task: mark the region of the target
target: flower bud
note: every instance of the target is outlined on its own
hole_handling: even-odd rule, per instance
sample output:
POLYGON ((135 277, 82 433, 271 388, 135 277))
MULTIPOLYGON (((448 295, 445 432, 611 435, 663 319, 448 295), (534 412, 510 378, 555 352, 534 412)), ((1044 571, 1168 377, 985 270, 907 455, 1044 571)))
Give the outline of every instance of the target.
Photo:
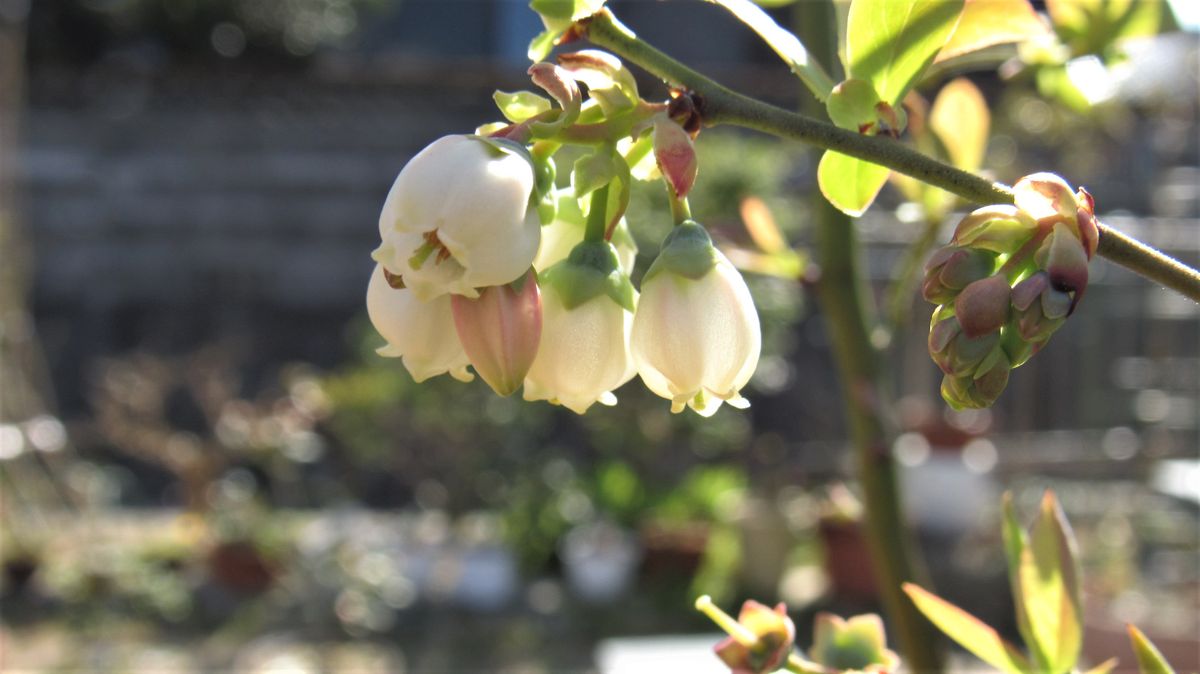
POLYGON ((1060 222, 1072 222, 1076 220, 1079 206, 1075 194, 1061 177, 1050 173, 1036 173, 1022 178, 1013 186, 1014 202, 1017 208, 1027 214, 1040 225, 1047 226, 1060 222))
POLYGON ((980 364, 972 374, 957 376, 949 374, 944 375, 941 391, 943 397, 954 409, 979 409, 992 405, 1006 387, 1011 369, 1011 364, 1004 350, 997 345, 980 364))
POLYGON ((696 607, 707 615, 731 636, 716 645, 714 650, 718 657, 736 674, 765 674, 779 670, 791 655, 795 636, 794 624, 786 612, 786 607, 782 602, 772 609, 754 600, 745 601, 736 621, 716 606, 708 596, 701 596, 696 603, 696 607))
POLYGON ((400 357, 416 383, 447 372, 454 378, 463 381, 470 381, 474 377, 467 371, 468 359, 455 333, 449 296, 439 296, 427 302, 419 301, 411 290, 392 288, 386 279, 382 265, 376 265, 369 282, 367 293, 367 307, 370 321, 388 344, 377 351, 381 356, 400 357))
POLYGON ((1025 213, 1014 206, 1008 205, 993 205, 977 209, 963 218, 956 227, 952 242, 961 247, 977 248, 999 254, 1011 254, 1032 237, 1037 231, 1037 223, 1025 213))
POLYGON ((1035 258, 1038 266, 1046 270, 1051 287, 1069 295, 1070 301, 1067 307, 1067 316, 1071 313, 1086 289, 1088 278, 1088 259, 1085 245, 1075 234, 1067 224, 1060 223, 1055 225, 1053 230, 1039 250, 1035 258))
POLYGON ((500 149, 479 138, 455 135, 440 138, 412 158, 397 177, 385 202, 379 221, 382 244, 373 254, 374 259, 402 278, 419 299, 426 300, 447 292, 476 298, 478 287, 502 285, 520 277, 530 266, 537 249, 541 231, 535 209, 527 208, 536 178, 529 159, 500 149))
POLYGON ((953 301, 961 290, 975 281, 988 277, 995 271, 997 255, 985 250, 948 245, 935 252, 926 265, 924 282, 922 288, 923 298, 934 304, 945 304, 953 301))
POLYGON ((981 364, 1000 344, 1000 332, 991 332, 976 338, 971 338, 966 335, 952 307, 943 305, 936 310, 933 314, 928 342, 928 347, 931 357, 941 370, 948 375, 959 377, 973 374, 981 364))
POLYGON ((999 330, 1008 320, 1010 305, 1011 289, 1004 274, 997 274, 968 284, 958 295, 954 302, 955 312, 964 334, 969 338, 976 338, 999 330))
POLYGON ((542 274, 543 304, 543 328, 540 347, 525 380, 524 399, 529 400, 547 400, 583 415, 595 401, 610 406, 617 403, 611 391, 628 381, 635 373, 629 351, 629 342, 636 294, 624 273, 618 268, 617 253, 611 244, 600 242, 586 242, 579 245, 567 260, 558 263, 542 274))
POLYGON ((1036 343, 1045 342, 1065 321, 1071 302, 1069 295, 1052 287, 1048 273, 1040 271, 1023 280, 1013 288, 1012 297, 1017 330, 1022 340, 1036 343))
POLYGON ((808 654, 812 661, 831 671, 845 671, 883 673, 895 670, 899 664, 899 657, 886 647, 886 637, 882 620, 878 615, 870 614, 854 616, 847 620, 832 614, 823 612, 817 614, 814 627, 814 643, 808 654))
POLYGON ((457 294, 451 297, 454 325, 461 344, 475 370, 496 393, 502 396, 510 395, 519 388, 530 368, 537 352, 542 329, 542 308, 539 288, 531 270, 515 283, 484 288, 475 300, 457 294))
POLYGON ((744 409, 749 403, 738 394, 756 369, 761 347, 760 325, 753 301, 744 280, 725 256, 715 249, 703 227, 690 221, 677 226, 665 240, 660 254, 643 279, 641 295, 632 327, 631 347, 636 368, 649 390, 672 401, 672 411, 678 413, 687 405, 703 416, 712 416, 724 401, 744 409))

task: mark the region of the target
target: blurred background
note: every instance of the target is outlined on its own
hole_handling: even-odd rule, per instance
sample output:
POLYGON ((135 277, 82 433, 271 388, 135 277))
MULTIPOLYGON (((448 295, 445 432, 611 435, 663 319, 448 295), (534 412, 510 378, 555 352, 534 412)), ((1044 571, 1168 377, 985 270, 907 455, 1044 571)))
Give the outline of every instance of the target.
MULTIPOLYGON (((476 0, 0 0, 0 665, 7 671, 334 671, 381 672, 720 671, 708 651, 717 635, 690 603, 701 592, 732 609, 745 597, 788 602, 804 647, 815 611, 877 611, 824 321, 800 280, 748 274, 764 325, 764 353, 744 412, 724 408, 710 421, 677 414, 635 382, 617 392, 622 404, 576 416, 559 408, 495 397, 484 384, 435 380, 416 387, 398 362, 381 358, 363 307, 379 207, 399 168, 428 141, 496 119, 491 91, 527 88, 525 48, 541 25, 524 1, 476 0), (644 665, 647 654, 667 652, 672 664, 644 665)), ((939 593, 1010 634, 1014 632, 998 527, 999 494, 1010 488, 1027 515, 1046 486, 1057 490, 1080 537, 1088 608, 1085 652, 1092 663, 1124 653, 1123 622, 1137 622, 1181 669, 1200 667, 1200 308, 1104 261, 1094 261, 1087 299, 1045 350, 1017 372, 994 410, 953 414, 942 404, 924 340, 931 307, 894 287, 909 242, 940 223, 943 241, 957 216, 935 221, 891 186, 860 223, 870 283, 887 318, 875 335, 887 352, 907 504, 939 593)), ((984 167, 1004 182, 1041 169, 1060 173, 1094 193, 1102 220, 1194 265, 1200 261, 1199 21, 1187 0, 1155 13, 1155 37, 1070 44, 1072 61, 971 74, 993 111, 984 167)), ((729 251, 750 251, 743 205, 764 206, 804 260, 818 153, 801 145, 714 129, 700 135, 701 167, 692 209, 729 251)), ((737 88, 793 109, 804 104, 798 84, 750 32, 707 3, 630 1, 609 3, 646 40, 737 88)), ((640 185, 628 215, 646 268, 670 222, 659 185, 640 185)), ((811 2, 772 11, 783 25, 801 25, 811 2)), ((665 98, 663 84, 641 78, 643 97, 665 98)), ((929 96, 954 73, 944 72, 921 88, 929 96)))

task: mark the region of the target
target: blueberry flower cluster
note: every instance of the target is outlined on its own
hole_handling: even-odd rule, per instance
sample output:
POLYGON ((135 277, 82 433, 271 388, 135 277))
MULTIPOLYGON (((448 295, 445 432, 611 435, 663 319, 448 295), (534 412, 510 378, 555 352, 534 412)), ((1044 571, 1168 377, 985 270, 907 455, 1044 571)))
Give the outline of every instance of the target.
POLYGON ((615 405, 614 390, 638 375, 653 392, 669 400, 674 413, 688 407, 707 417, 726 402, 737 408, 749 405, 740 393, 757 366, 761 343, 759 320, 745 281, 687 212, 686 197, 697 171, 692 137, 665 104, 651 105, 638 98, 633 80, 615 58, 597 51, 560 56, 560 65, 534 64, 529 74, 559 105, 530 92, 497 93, 496 100, 507 121, 481 127, 476 134, 441 137, 413 157, 397 176, 383 207, 379 224, 381 243, 372 256, 377 263, 366 293, 369 318, 387 343, 378 353, 400 359, 416 381, 446 373, 464 382, 473 379, 469 367, 501 396, 522 389, 525 400, 545 400, 582 414, 595 403, 615 405), (624 216, 631 178, 663 178, 680 218, 642 280, 640 296, 629 279, 637 251, 624 216), (569 186, 557 186, 553 154, 560 146, 582 144, 593 151, 574 163, 569 186), (576 82, 587 84, 591 100, 583 103, 576 82), (655 160, 652 171, 641 168, 647 158, 655 160))
POLYGON ((979 408, 991 405, 1007 385, 1010 370, 1021 365, 1044 346, 1071 313, 1086 291, 1089 263, 1099 241, 1092 197, 1083 189, 1073 192, 1066 182, 1054 174, 1040 173, 1023 178, 1014 186, 1015 204, 983 207, 967 215, 959 224, 950 243, 934 253, 926 265, 922 290, 924 298, 937 306, 932 315, 928 344, 930 355, 944 373, 941 391, 944 399, 954 408, 979 408))

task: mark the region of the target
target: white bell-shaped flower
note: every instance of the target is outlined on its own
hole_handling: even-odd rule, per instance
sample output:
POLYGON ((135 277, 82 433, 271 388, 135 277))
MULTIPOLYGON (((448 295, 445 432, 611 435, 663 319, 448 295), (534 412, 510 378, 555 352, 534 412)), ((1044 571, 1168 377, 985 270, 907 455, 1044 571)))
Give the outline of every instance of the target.
POLYGON ((376 351, 384 357, 400 357, 416 383, 446 372, 459 381, 470 381, 474 377, 467 369, 469 362, 456 333, 449 295, 442 295, 423 302, 409 289, 395 289, 388 283, 381 265, 376 265, 368 285, 367 296, 368 314, 373 326, 388 343, 376 351))
POLYGON ((582 415, 594 403, 615 405, 617 400, 612 391, 628 381, 634 373, 628 347, 633 315, 607 295, 600 295, 568 310, 556 293, 546 292, 543 299, 543 333, 537 356, 525 380, 523 397, 528 401, 549 400, 582 415))
POLYGON ((538 352, 524 382, 524 399, 529 400, 548 400, 583 415, 596 401, 609 406, 617 404, 612 391, 631 379, 635 374, 629 348, 636 294, 624 273, 617 267, 616 252, 609 243, 584 243, 573 255, 542 274, 542 290, 543 328, 538 352))
POLYGON ((680 412, 687 405, 703 416, 712 416, 724 401, 742 409, 750 404, 739 393, 756 369, 761 349, 761 334, 758 316, 745 281, 725 256, 715 249, 703 227, 688 221, 677 227, 665 240, 661 254, 645 276, 631 334, 631 351, 638 373, 651 391, 672 401, 672 412, 680 412))
POLYGON ((531 163, 520 155, 497 149, 481 139, 454 134, 436 140, 411 159, 396 178, 383 207, 379 223, 382 244, 373 254, 374 259, 404 279, 405 285, 422 301, 447 292, 477 298, 476 288, 510 283, 528 270, 537 251, 541 228, 535 210, 528 207, 535 180, 531 163))

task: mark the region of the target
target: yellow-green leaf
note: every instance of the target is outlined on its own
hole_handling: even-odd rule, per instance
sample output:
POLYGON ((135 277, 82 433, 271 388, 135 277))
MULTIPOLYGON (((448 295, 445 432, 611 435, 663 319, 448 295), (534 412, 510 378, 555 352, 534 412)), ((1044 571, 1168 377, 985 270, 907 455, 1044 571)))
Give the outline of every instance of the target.
POLYGON ((890 172, 888 168, 832 151, 828 151, 823 155, 818 168, 818 179, 820 190, 829 202, 846 214, 856 217, 861 215, 871 204, 886 181, 890 172))
POLYGON ((527 51, 527 56, 531 61, 536 62, 543 60, 553 49, 557 41, 564 31, 548 29, 534 37, 531 41, 527 51))
POLYGON ((551 109, 551 104, 548 99, 528 91, 508 92, 496 91, 493 96, 494 100, 501 112, 510 122, 519 123, 551 109))
POLYGON ((1133 624, 1127 626, 1128 630, 1141 674, 1174 674, 1174 670, 1150 640, 1133 624))
POLYGON ((786 240, 779 228, 771 210, 761 198, 754 196, 747 196, 741 200, 739 207, 739 214, 748 233, 759 249, 768 254, 774 254, 788 249, 786 240))
POLYGON ((938 54, 935 61, 940 62, 995 45, 1020 42, 1050 34, 1049 28, 1034 9, 1028 0, 965 0, 965 5, 958 25, 938 54))
POLYGON ((852 0, 847 23, 846 67, 849 77, 868 80, 873 83, 881 99, 895 107, 941 49, 952 32, 962 11, 963 0, 852 0))
POLYGON ((1082 646, 1082 617, 1078 565, 1072 532, 1052 491, 1047 491, 1030 532, 1028 544, 1023 550, 1019 572, 1021 595, 1028 618, 1030 635, 1035 643, 1030 645, 1043 655, 1047 667, 1056 672, 1065 672, 1074 668, 1082 646))
POLYGON ((943 87, 932 105, 929 116, 929 126, 941 141, 954 165, 964 170, 975 172, 982 164, 990 128, 990 114, 982 93, 969 79, 959 77, 943 87))
POLYGON ((792 32, 780 27, 770 15, 763 11, 762 7, 781 6, 796 1, 794 0, 707 0, 713 3, 722 6, 753 31, 787 64, 794 74, 798 76, 819 100, 826 100, 835 83, 816 60, 811 58, 803 43, 792 32))
POLYGON ((1010 582, 1018 625, 1023 640, 1041 669, 1047 669, 1048 665, 1037 646, 1031 630, 1021 587, 1021 566, 1028 543, 1027 537, 1016 516, 1011 492, 1005 492, 1003 499, 1003 539, 1010 582))
POLYGON ((1010 674, 1021 674, 1032 671, 1029 662, 1013 645, 1007 642, 993 629, 962 609, 911 583, 904 583, 903 589, 921 612, 936 626, 962 646, 988 664, 1010 674))

